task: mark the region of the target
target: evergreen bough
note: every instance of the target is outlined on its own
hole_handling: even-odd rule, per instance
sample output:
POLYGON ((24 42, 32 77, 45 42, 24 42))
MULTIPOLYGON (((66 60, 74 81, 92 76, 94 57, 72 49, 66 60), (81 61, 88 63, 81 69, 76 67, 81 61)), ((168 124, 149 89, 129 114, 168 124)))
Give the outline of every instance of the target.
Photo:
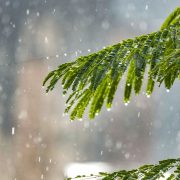
MULTIPOLYGON (((171 88, 175 80, 180 77, 180 7, 177 7, 168 17, 162 25, 160 30, 146 35, 142 35, 131 39, 124 40, 119 43, 105 48, 98 52, 85 56, 79 57, 76 61, 62 64, 59 67, 48 74, 43 83, 44 86, 49 80, 49 84, 47 87, 46 92, 53 90, 57 82, 62 78, 63 92, 65 95, 71 87, 72 90, 66 102, 67 106, 64 113, 68 113, 72 109, 70 116, 71 120, 78 119, 82 119, 86 108, 90 103, 89 112, 89 118, 92 119, 99 113, 104 103, 108 109, 111 108, 115 93, 119 83, 126 72, 127 72, 127 76, 124 91, 124 103, 129 103, 129 102, 133 89, 136 95, 140 93, 146 69, 148 68, 148 77, 146 91, 147 96, 151 95, 153 91, 155 83, 159 83, 159 87, 163 83, 168 90, 171 88)), ((158 165, 145 165, 137 169, 129 171, 124 170, 112 173, 113 174, 105 173, 101 173, 96 176, 92 175, 92 177, 101 178, 105 180, 109 180, 120 179, 125 180, 144 179, 142 180, 150 179, 154 180, 164 176, 164 173, 172 169, 171 175, 169 176, 168 180, 180 180, 180 159, 169 159, 167 160, 160 161, 158 165)), ((75 178, 88 178, 85 176, 79 176, 75 178)))
POLYGON ((165 178, 165 173, 169 172, 171 169, 171 173, 167 179, 168 180, 179 180, 180 178, 180 159, 169 159, 161 161, 160 160, 159 164, 153 165, 146 165, 142 166, 137 169, 129 170, 123 170, 111 173, 107 173, 101 172, 97 175, 94 175, 92 174, 88 176, 82 175, 83 176, 78 176, 74 178, 67 178, 67 180, 80 179, 82 180, 96 178, 96 179, 109 180, 140 180, 138 179, 145 180, 155 180, 161 178, 165 178))

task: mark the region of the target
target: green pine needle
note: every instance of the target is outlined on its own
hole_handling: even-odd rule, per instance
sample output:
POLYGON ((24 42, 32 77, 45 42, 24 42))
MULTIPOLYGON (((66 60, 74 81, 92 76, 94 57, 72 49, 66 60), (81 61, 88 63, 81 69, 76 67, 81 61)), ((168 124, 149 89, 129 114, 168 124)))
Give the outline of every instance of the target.
POLYGON ((46 92, 53 90, 57 82, 62 78, 63 92, 64 95, 71 87, 72 91, 67 101, 67 107, 65 111, 67 113, 72 109, 70 117, 73 120, 77 118, 82 119, 85 109, 89 104, 89 116, 92 120, 99 112, 105 102, 107 108, 111 108, 115 94, 122 77, 127 71, 127 75, 124 93, 124 102, 128 103, 130 99, 133 89, 135 94, 139 94, 144 80, 144 75, 146 71, 146 67, 148 67, 148 78, 146 91, 147 95, 151 95, 153 91, 156 81, 160 86, 163 82, 166 88, 170 89, 177 78, 180 78, 180 7, 177 7, 165 21, 159 31, 137 37, 123 41, 115 45, 107 47, 98 52, 85 56, 79 57, 76 61, 60 65, 57 69, 49 73, 42 84, 45 85, 49 80, 49 86, 48 84, 46 92))

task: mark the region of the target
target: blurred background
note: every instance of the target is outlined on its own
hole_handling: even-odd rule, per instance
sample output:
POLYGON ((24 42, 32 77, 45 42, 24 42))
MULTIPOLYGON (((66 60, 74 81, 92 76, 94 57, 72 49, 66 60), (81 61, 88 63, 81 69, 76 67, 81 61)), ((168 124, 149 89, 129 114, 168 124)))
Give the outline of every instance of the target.
POLYGON ((2 180, 60 180, 67 176, 74 176, 78 174, 93 173, 100 171, 111 171, 124 168, 132 168, 147 163, 154 163, 164 158, 180 157, 180 85, 177 81, 168 93, 164 87, 156 88, 151 98, 147 98, 144 91, 137 97, 133 96, 131 102, 127 107, 123 105, 123 81, 120 85, 115 98, 112 110, 108 113, 105 107, 97 118, 91 121, 86 117, 81 121, 71 122, 68 116, 63 114, 66 97, 62 97, 62 88, 60 82, 52 93, 46 94, 42 86, 42 82, 47 73, 62 63, 72 61, 81 55, 85 55, 100 50, 105 46, 117 43, 124 39, 158 30, 164 20, 172 10, 180 4, 179 0, 94 0, 0 0, 0 176, 2 180))

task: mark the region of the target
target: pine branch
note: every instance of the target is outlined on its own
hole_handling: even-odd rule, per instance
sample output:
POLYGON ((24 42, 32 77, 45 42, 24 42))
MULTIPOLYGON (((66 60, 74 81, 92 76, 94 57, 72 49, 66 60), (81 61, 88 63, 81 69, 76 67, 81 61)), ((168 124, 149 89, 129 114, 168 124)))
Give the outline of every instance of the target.
POLYGON ((124 93, 124 103, 128 103, 131 96, 132 90, 134 90, 135 94, 139 94, 141 90, 142 85, 147 66, 149 66, 148 73, 148 79, 146 91, 148 96, 152 94, 154 86, 157 81, 160 86, 163 82, 166 88, 170 89, 177 78, 180 77, 180 7, 178 7, 166 20, 159 31, 137 37, 123 41, 115 45, 107 47, 98 52, 85 56, 79 57, 76 61, 60 65, 57 69, 49 73, 43 83, 44 86, 49 80, 49 84, 46 91, 52 91, 59 79, 62 79, 63 93, 64 95, 71 87, 72 91, 67 101, 67 107, 64 113, 68 113, 72 107, 70 118, 73 120, 77 118, 82 119, 85 109, 89 104, 89 116, 92 120, 99 112, 105 102, 108 109, 111 108, 115 93, 122 78, 127 70, 127 75, 124 93))
POLYGON ((94 175, 92 174, 88 176, 82 175, 83 176, 78 176, 74 178, 68 178, 67 180, 79 179, 83 180, 95 178, 97 179, 108 180, 138 180, 136 179, 143 180, 154 180, 165 177, 165 173, 169 172, 169 177, 167 177, 167 180, 179 180, 180 178, 180 159, 169 159, 161 161, 160 160, 159 164, 151 165, 146 165, 142 166, 137 169, 129 170, 122 170, 111 173, 107 173, 101 172, 97 175, 94 175))

